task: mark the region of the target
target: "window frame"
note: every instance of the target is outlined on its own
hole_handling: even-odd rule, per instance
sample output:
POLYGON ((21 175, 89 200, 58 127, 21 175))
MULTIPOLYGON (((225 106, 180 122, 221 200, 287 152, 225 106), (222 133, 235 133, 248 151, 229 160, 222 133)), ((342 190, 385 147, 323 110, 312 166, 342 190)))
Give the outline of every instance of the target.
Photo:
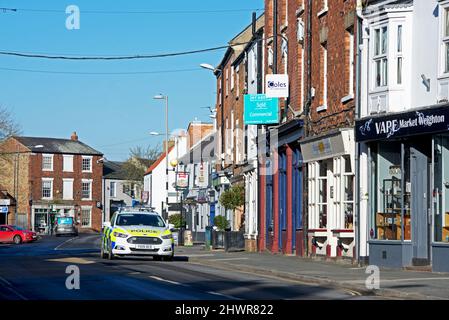
POLYGON ((440 60, 439 58, 440 65, 439 70, 440 74, 440 78, 445 78, 449 77, 449 2, 445 2, 447 3, 440 4, 440 8, 443 13, 440 18, 440 43, 441 47, 440 52, 440 60))
POLYGON ((54 184, 53 185, 54 179, 52 178, 42 178, 41 185, 41 199, 44 200, 53 200, 53 196, 54 184), (44 196, 44 183, 50 183, 50 196, 48 197, 44 196))
POLYGON ((81 186, 81 200, 86 201, 91 201, 92 199, 92 179, 82 179, 81 186), (89 196, 88 198, 84 197, 84 185, 87 184, 89 185, 89 196))
POLYGON ((74 179, 72 178, 63 178, 63 193, 62 191, 63 196, 63 200, 74 200, 74 179), (65 182, 71 182, 72 188, 71 196, 67 198, 64 196, 65 192, 65 182))
POLYGON ((397 30, 396 37, 396 85, 401 86, 403 85, 404 75, 404 25, 403 23, 399 23, 396 27, 396 32, 397 30), (399 69, 399 65, 400 67, 400 72, 399 69))
POLYGON ((82 172, 88 173, 92 173, 93 171, 93 156, 82 156, 81 165, 82 172), (89 160, 90 162, 90 166, 89 170, 85 170, 84 167, 84 160, 89 160))
POLYGON ((63 155, 63 172, 74 172, 74 155, 63 155), (70 159, 71 162, 70 163, 71 165, 70 166, 71 170, 66 170, 66 159, 70 159))
POLYGON ((54 171, 54 154, 42 154, 42 171, 44 171, 49 172, 54 171), (51 168, 45 168, 45 159, 47 158, 51 159, 51 168))
POLYGON ((109 196, 112 198, 116 198, 117 196, 117 182, 115 181, 110 181, 109 188, 109 196), (112 187, 113 186, 115 187, 112 187))
POLYGON ((372 27, 372 33, 373 37, 372 46, 372 53, 371 61, 373 68, 373 86, 374 90, 380 90, 388 88, 389 84, 389 50, 390 28, 389 23, 384 23, 372 27), (384 38, 383 31, 386 27, 386 41, 384 38), (379 63, 380 68, 379 73, 377 68, 379 63), (380 76, 380 81, 378 85, 378 76, 380 76), (376 32, 379 31, 379 34, 376 32))
POLYGON ((81 215, 80 220, 81 228, 91 228, 92 226, 92 206, 82 206, 81 209, 81 215), (85 211, 88 211, 89 213, 89 224, 87 225, 84 224, 84 219, 83 215, 85 211))

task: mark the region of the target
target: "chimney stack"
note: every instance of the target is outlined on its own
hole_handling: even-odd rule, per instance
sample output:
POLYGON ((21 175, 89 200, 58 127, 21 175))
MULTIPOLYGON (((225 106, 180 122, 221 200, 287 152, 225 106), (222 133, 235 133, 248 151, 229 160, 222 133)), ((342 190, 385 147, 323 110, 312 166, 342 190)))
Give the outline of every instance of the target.
POLYGON ((71 140, 74 141, 78 141, 78 137, 76 132, 73 132, 71 136, 71 140))

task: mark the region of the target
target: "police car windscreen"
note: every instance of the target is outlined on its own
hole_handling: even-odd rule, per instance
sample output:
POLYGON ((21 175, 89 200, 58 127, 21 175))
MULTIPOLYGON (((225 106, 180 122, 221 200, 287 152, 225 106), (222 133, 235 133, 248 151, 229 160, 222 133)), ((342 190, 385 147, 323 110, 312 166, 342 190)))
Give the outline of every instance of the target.
POLYGON ((157 215, 139 214, 122 214, 118 216, 117 223, 115 223, 119 226, 144 226, 159 227, 163 227, 165 226, 164 222, 161 217, 157 215))

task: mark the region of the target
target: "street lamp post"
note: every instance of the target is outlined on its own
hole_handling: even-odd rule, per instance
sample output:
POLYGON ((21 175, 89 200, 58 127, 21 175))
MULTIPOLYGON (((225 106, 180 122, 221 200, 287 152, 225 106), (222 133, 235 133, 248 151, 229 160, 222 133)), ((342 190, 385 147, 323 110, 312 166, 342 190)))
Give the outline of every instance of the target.
POLYGON ((169 133, 168 124, 168 97, 169 96, 160 94, 155 96, 154 95, 154 99, 159 100, 165 100, 165 112, 166 132, 165 153, 166 174, 166 212, 166 216, 163 218, 165 219, 169 218, 168 217, 168 197, 169 199, 168 190, 169 182, 168 153, 168 131, 169 133))

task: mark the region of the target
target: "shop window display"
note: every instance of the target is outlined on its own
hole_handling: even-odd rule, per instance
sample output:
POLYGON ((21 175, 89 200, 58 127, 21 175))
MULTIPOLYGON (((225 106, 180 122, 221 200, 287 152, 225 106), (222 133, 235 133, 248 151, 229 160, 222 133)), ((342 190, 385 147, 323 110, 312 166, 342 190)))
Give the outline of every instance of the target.
POLYGON ((434 226, 434 237, 436 242, 449 242, 449 135, 442 135, 440 136, 436 136, 434 140, 434 177, 433 198, 434 226))
POLYGON ((401 144, 396 142, 380 143, 374 148, 372 157, 373 163, 373 173, 375 176, 372 187, 374 196, 372 204, 374 213, 374 225, 371 231, 371 236, 376 239, 381 240, 401 240, 401 213, 403 197, 402 186, 401 155, 401 144))

